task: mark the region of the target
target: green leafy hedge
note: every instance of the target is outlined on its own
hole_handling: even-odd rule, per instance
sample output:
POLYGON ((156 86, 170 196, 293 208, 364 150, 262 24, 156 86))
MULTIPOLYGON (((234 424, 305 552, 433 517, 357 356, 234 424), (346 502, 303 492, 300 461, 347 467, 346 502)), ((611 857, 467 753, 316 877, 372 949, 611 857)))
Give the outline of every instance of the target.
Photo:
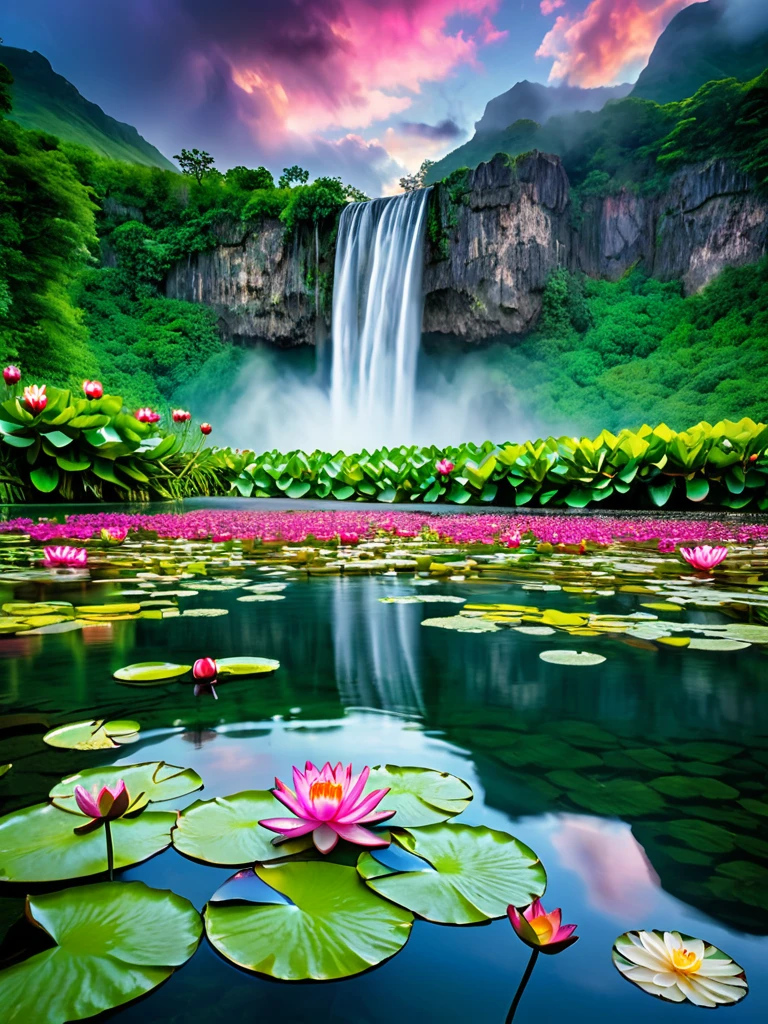
POLYGON ((164 434, 123 411, 121 398, 108 396, 92 401, 72 397, 69 391, 51 389, 47 409, 35 418, 15 396, 0 405, 0 486, 5 488, 6 500, 39 499, 41 493, 60 499, 116 497, 120 499, 232 494, 247 497, 275 497, 425 503, 527 505, 580 508, 600 502, 606 507, 638 508, 698 504, 736 509, 768 510, 768 426, 745 418, 738 422, 700 423, 678 434, 663 424, 615 434, 605 430, 596 438, 550 437, 520 444, 467 444, 450 448, 403 446, 353 454, 303 451, 254 453, 223 448, 185 446, 186 434, 164 434), (454 465, 449 475, 438 474, 436 462, 445 459, 454 465))

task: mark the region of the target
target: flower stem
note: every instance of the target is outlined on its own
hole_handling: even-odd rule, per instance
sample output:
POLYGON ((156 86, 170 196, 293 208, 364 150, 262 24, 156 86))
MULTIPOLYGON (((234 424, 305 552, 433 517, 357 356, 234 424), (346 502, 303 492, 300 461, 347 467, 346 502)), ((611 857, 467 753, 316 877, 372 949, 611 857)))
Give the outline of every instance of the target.
POLYGON ((538 949, 533 949, 530 958, 523 976, 521 980, 505 1020, 505 1024, 511 1024, 518 1006, 532 973, 539 954, 538 949))
POLYGON ((114 859, 113 844, 110 820, 105 820, 105 828, 107 855, 108 875, 110 882, 114 880, 114 859))

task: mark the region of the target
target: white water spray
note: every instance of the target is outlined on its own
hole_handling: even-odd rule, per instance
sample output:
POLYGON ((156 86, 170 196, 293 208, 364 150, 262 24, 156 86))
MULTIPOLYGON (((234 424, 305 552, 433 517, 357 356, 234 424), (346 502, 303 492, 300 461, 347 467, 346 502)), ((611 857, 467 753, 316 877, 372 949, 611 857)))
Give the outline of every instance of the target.
POLYGON ((349 204, 341 214, 336 251, 332 322, 331 416, 335 443, 341 447, 353 438, 357 448, 409 442, 413 435, 414 403, 423 306, 422 279, 424 234, 430 189, 423 189, 391 198, 349 204))

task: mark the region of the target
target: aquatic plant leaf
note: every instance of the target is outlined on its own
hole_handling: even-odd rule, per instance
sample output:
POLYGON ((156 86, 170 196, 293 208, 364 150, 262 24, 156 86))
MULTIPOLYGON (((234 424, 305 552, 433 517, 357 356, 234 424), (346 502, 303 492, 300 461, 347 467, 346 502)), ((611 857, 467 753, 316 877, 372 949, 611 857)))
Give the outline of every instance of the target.
POLYGON ((279 594, 249 594, 237 598, 236 601, 244 603, 248 603, 271 602, 285 600, 285 595, 279 594))
POLYGON ((139 612, 141 609, 140 603, 116 603, 112 604, 93 605, 83 606, 77 606, 75 610, 78 615, 86 615, 90 616, 95 615, 105 616, 134 614, 139 612))
POLYGON ((396 810, 396 815, 386 824, 405 828, 418 827, 443 822, 463 812, 473 798, 472 790, 465 782, 456 776, 426 768, 385 765, 372 768, 365 792, 387 787, 391 791, 384 797, 379 809, 396 810))
POLYGON ((56 945, 0 972, 0 1004, 12 1013, 8 1020, 45 1022, 51 1024, 83 1019, 128 1003, 157 987, 193 955, 202 936, 202 923, 198 913, 189 901, 171 892, 152 889, 139 881, 126 882, 102 882, 49 894, 29 896, 27 916, 49 934, 56 945))
POLYGON ((51 746, 67 749, 87 750, 114 749, 123 744, 137 741, 140 728, 139 723, 131 720, 123 720, 107 721, 100 719, 90 721, 70 723, 56 727, 50 730, 43 736, 43 740, 51 746))
POLYGON ((723 630, 724 636, 731 640, 742 641, 752 643, 768 643, 768 626, 764 626, 745 623, 741 624, 735 623, 728 623, 723 630))
POLYGON ((209 902, 205 909, 205 928, 210 942, 224 957, 243 968, 287 981, 340 979, 358 974, 395 955, 408 940, 413 922, 413 914, 379 897, 364 884, 355 868, 328 862, 298 861, 277 865, 256 866, 255 873, 259 879, 289 899, 291 903, 237 903, 209 902))
POLYGON ((104 785, 115 786, 122 778, 128 790, 133 810, 137 810, 151 802, 164 802, 177 799, 203 787, 203 781, 195 770, 170 765, 163 761, 117 766, 87 769, 64 779, 50 790, 49 796, 56 806, 73 814, 81 815, 74 798, 74 787, 81 784, 86 790, 101 789, 104 785))
POLYGON ((555 770, 547 773, 547 777, 553 784, 566 790, 568 798, 578 806, 601 816, 632 817, 640 817, 663 810, 665 804, 664 799, 647 785, 638 780, 621 778, 596 781, 569 770, 555 770))
POLYGON ((218 865, 235 866, 276 860, 313 847, 312 834, 273 846, 276 834, 259 826, 259 820, 286 815, 284 806, 276 800, 270 790, 260 791, 246 791, 206 801, 198 801, 186 808, 180 815, 172 836, 174 847, 182 853, 199 860, 218 865))
POLYGON ((490 632, 494 632, 499 631, 499 627, 493 623, 484 619, 472 618, 460 615, 445 617, 423 619, 420 626, 428 626, 473 633, 490 632))
POLYGON ((369 886, 381 895, 431 922, 449 924, 472 924, 504 916, 509 905, 525 906, 546 889, 546 873, 536 854, 512 835, 482 826, 447 823, 393 833, 393 841, 423 860, 423 868, 419 870, 402 870, 386 866, 386 851, 380 861, 375 853, 363 852, 358 861, 358 870, 369 886))
POLYGON ((720 949, 699 939, 679 932, 666 933, 659 930, 645 932, 633 931, 624 933, 615 940, 612 952, 612 961, 622 977, 650 995, 675 1003, 690 1002, 696 1005, 712 1008, 737 1002, 747 995, 748 987, 744 970, 720 949), (665 933, 674 945, 703 952, 702 963, 698 971, 685 974, 673 970, 666 950, 665 933))
POLYGON ((12 768, 12 763, 5 764, 0 764, 0 779, 12 768))
POLYGON ((740 746, 712 741, 692 741, 675 746, 676 752, 679 756, 713 764, 719 764, 740 754, 744 748, 740 746))
POLYGON ((114 674, 115 679, 137 685, 151 684, 171 681, 179 678, 191 670, 193 666, 166 662, 146 662, 133 664, 117 670, 114 674))
POLYGON ((738 790, 717 779, 686 776, 663 776, 652 781, 650 785, 659 792, 674 799, 681 799, 702 798, 716 800, 732 800, 738 798, 739 794, 738 790))
POLYGON ((189 609, 182 612, 182 617, 198 617, 202 618, 209 617, 219 617, 229 614, 228 609, 195 608, 197 609, 189 609))
POLYGON ((695 650, 719 652, 733 652, 745 649, 751 646, 750 642, 745 642, 732 639, 710 639, 692 638, 688 646, 688 650, 695 650))
POLYGON ((567 650, 552 650, 539 653, 539 658, 548 663, 567 666, 578 666, 582 667, 595 666, 606 661, 605 657, 600 655, 588 652, 579 652, 567 650))
MULTIPOLYGON (((23 882, 43 882, 83 877, 105 872, 107 868, 105 837, 102 828, 82 836, 74 833, 79 818, 46 802, 25 808, 0 818, 0 881, 23 882)), ((111 823, 114 848, 114 863, 116 868, 126 867, 145 860, 169 846, 171 842, 170 832, 176 817, 173 812, 145 811, 135 818, 122 818, 111 823)))
POLYGON ((231 658, 215 659, 219 676, 249 676, 267 674, 275 671, 280 668, 280 662, 273 659, 242 656, 229 657, 231 658))

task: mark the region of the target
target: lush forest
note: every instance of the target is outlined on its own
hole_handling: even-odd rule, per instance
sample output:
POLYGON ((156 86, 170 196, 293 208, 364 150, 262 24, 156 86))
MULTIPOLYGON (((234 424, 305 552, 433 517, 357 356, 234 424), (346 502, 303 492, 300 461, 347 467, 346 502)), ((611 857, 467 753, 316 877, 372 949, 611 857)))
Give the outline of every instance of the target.
MULTIPOLYGON (((364 197, 335 178, 321 178, 310 184, 303 168, 288 167, 276 183, 267 169, 236 167, 220 174, 205 154, 185 150, 178 158, 185 174, 113 161, 0 117, 0 363, 20 363, 27 380, 77 387, 84 378, 101 378, 130 405, 164 404, 179 400, 194 379, 208 381, 212 391, 223 391, 236 376, 242 351, 222 341, 210 308, 164 297, 163 278, 174 261, 214 245, 212 226, 223 216, 258 226, 265 217, 279 217, 288 232, 323 226, 324 245, 332 244, 335 220, 346 202, 364 197)), ((764 345, 768 329, 768 264, 727 271, 699 295, 684 299, 678 286, 647 279, 637 271, 616 284, 556 274, 547 286, 542 317, 535 333, 509 346, 494 346, 487 354, 487 370, 500 389, 517 394, 516 403, 547 428, 577 421, 583 430, 635 426, 650 418, 681 428, 701 418, 763 418, 768 385, 764 345)), ((583 192, 631 177, 643 181, 638 162, 652 160, 659 169, 713 151, 729 153, 765 184, 768 161, 768 75, 742 86, 733 80, 708 84, 689 101, 660 107, 648 101, 624 100, 587 116, 593 133, 579 135, 564 155, 583 192), (748 120, 754 130, 739 131, 748 120)), ((0 72, 0 113, 10 112, 10 75, 0 72)))

